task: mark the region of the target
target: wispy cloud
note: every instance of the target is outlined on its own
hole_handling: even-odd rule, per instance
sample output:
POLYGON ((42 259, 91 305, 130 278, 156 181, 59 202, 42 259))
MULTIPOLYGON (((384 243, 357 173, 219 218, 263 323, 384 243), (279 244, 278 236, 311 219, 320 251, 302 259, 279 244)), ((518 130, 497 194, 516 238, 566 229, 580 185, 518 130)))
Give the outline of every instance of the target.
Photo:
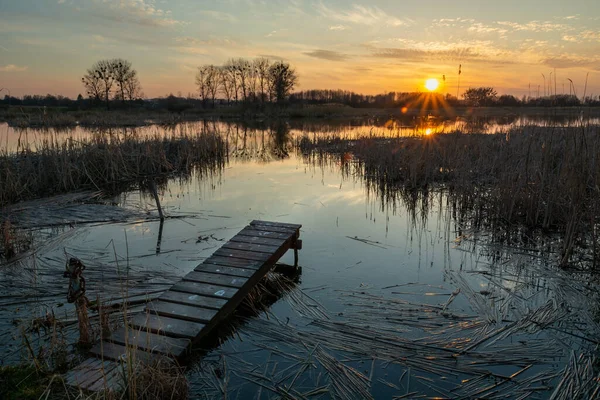
POLYGON ((25 66, 20 66, 12 64, 7 64, 9 65, 1 66, 0 67, 0 72, 20 72, 27 71, 29 67, 25 66))
POLYGON ((326 6, 322 3, 318 3, 317 9, 321 15, 334 20, 350 23, 366 25, 384 25, 395 26, 410 25, 412 21, 405 19, 400 19, 387 13, 378 7, 368 7, 354 4, 349 10, 335 10, 326 6))
POLYGON ((316 50, 308 52, 304 52, 305 55, 316 58, 332 61, 346 61, 349 57, 348 55, 336 51, 324 50, 320 50, 316 50))
POLYGON ((347 27, 343 25, 332 25, 334 26, 330 26, 329 29, 331 31, 342 31, 347 29, 347 27))
POLYGON ((200 13, 201 14, 215 20, 223 21, 233 23, 237 22, 237 18, 231 14, 223 12, 210 10, 201 10, 200 13))
POLYGON ((113 21, 131 23, 144 26, 155 27, 170 27, 184 25, 185 22, 173 19, 171 11, 156 8, 153 1, 147 0, 87 0, 88 3, 92 5, 92 14, 97 17, 113 21))
POLYGON ((534 21, 536 20, 525 23, 520 23, 508 21, 497 21, 497 24, 503 26, 510 28, 515 31, 545 32, 562 31, 566 31, 574 29, 570 26, 565 24, 558 23, 554 23, 550 21, 534 21))

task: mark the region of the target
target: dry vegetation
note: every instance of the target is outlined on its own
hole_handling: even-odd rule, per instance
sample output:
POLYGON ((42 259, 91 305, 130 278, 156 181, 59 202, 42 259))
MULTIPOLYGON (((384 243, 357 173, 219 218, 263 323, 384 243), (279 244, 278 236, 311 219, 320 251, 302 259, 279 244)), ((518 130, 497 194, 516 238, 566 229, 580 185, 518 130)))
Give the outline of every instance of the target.
POLYGON ((0 153, 0 206, 30 199, 88 188, 103 190, 111 190, 139 182, 151 177, 190 173, 194 171, 204 172, 219 170, 223 165, 226 154, 226 145, 218 135, 207 133, 184 134, 174 137, 166 138, 158 136, 142 139, 135 136, 118 137, 105 134, 96 135, 82 141, 70 140, 60 143, 51 136, 45 137, 35 148, 31 145, 21 146, 14 154, 4 151, 0 153))
POLYGON ((542 128, 533 126, 516 129, 500 134, 463 134, 459 133, 399 138, 378 138, 367 136, 357 140, 345 140, 341 135, 311 139, 304 137, 298 145, 310 162, 341 162, 346 171, 363 177, 370 188, 376 191, 386 200, 402 197, 414 203, 415 198, 427 199, 427 192, 439 189, 446 192, 458 218, 466 224, 465 228, 487 228, 496 233, 496 238, 509 243, 516 229, 523 235, 532 236, 536 233, 560 232, 562 241, 561 263, 564 267, 572 261, 573 249, 577 246, 588 246, 585 260, 596 267, 600 266, 598 231, 600 183, 600 127, 588 126, 576 128, 542 128))

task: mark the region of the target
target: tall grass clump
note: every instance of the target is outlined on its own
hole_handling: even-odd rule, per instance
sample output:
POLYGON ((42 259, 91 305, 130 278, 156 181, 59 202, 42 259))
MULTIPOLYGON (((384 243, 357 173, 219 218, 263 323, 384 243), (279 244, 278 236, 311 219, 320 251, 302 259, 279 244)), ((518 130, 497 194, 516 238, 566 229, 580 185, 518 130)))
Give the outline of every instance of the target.
POLYGON ((134 135, 120 137, 103 134, 99 134, 87 139, 77 141, 73 139, 61 142, 51 137, 45 138, 35 146, 29 145, 19 148, 16 152, 0 151, 0 206, 35 198, 87 188, 93 188, 103 190, 116 190, 152 177, 165 176, 198 172, 202 174, 217 171, 223 167, 226 155, 226 145, 219 135, 206 132, 196 134, 183 133, 177 136, 165 138, 158 135, 150 138, 140 138, 134 135))
POLYGON ((390 138, 365 137, 355 140, 344 140, 334 137, 310 139, 306 136, 297 144, 305 155, 321 161, 332 156, 346 168, 350 165, 365 179, 367 186, 376 190, 385 200, 399 195, 410 198, 415 192, 437 189, 445 190, 453 207, 463 216, 469 214, 473 229, 485 225, 500 233, 516 227, 544 233, 561 232, 561 265, 568 265, 576 245, 588 248, 586 256, 596 267, 600 266, 598 232, 600 205, 600 126, 589 126, 559 128, 530 126, 514 129, 502 134, 470 134, 454 133, 418 137, 390 138))

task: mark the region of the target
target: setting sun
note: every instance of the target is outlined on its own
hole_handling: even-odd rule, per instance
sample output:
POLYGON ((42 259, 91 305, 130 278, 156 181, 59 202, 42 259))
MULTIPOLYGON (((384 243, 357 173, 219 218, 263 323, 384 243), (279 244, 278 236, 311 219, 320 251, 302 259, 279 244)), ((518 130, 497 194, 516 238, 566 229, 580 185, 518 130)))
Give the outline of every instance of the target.
POLYGON ((425 87, 430 91, 435 91, 439 86, 439 82, 437 79, 431 78, 433 79, 428 79, 425 83, 425 87))

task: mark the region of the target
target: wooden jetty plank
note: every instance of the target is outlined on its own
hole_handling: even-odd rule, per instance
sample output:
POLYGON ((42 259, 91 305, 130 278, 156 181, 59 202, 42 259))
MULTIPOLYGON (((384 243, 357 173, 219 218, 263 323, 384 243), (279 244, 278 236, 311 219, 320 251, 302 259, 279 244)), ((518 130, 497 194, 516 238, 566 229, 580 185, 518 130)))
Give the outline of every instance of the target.
POLYGON ((256 236, 237 235, 230 239, 230 242, 253 243, 266 245, 279 247, 285 243, 287 239, 272 239, 256 236))
POLYGON ((121 327, 111 334, 109 341, 120 344, 138 348, 145 351, 158 353, 177 358, 183 354, 191 343, 190 339, 177 338, 173 338, 152 333, 145 330, 131 327, 121 327))
POLYGON ((89 358, 70 371, 65 376, 65 380, 69 386, 80 386, 84 383, 89 383, 92 379, 100 379, 102 375, 101 373, 105 367, 110 366, 103 361, 97 358, 89 358))
POLYGON ((273 246, 261 244, 254 243, 250 244, 251 243, 246 243, 234 242, 230 241, 223 245, 222 248, 248 251, 264 253, 271 254, 277 250, 281 246, 273 246))
POLYGON ((253 227, 248 226, 238 233, 237 235, 244 236, 259 237, 273 239, 281 239, 288 240, 290 237, 290 232, 280 232, 260 230, 256 229, 253 227))
POLYGON ((271 254, 265 253, 259 253, 251 251, 245 251, 221 248, 215 252, 214 255, 219 256, 226 257, 230 257, 242 259, 252 260, 266 262, 271 256, 271 254))
POLYGON ((227 267, 215 264, 207 264, 203 263, 196 267, 195 271, 199 272, 212 273, 217 273, 230 276, 239 277, 243 277, 247 278, 257 271, 253 269, 249 269, 238 267, 227 267))
POLYGON ((230 299, 238 290, 237 288, 233 288, 229 287, 214 285, 202 283, 187 281, 181 281, 175 285, 169 290, 172 291, 183 292, 205 296, 226 299, 230 299))
POLYGON ((193 271, 183 277, 183 281, 191 281, 203 283, 215 284, 221 286, 226 286, 231 287, 238 288, 242 287, 247 280, 246 278, 230 276, 224 274, 214 273, 210 273, 193 271))
POLYGON ((151 314, 141 314, 136 316, 129 321, 130 326, 143 330, 147 330, 151 332, 168 336, 180 338, 195 339, 200 333, 205 326, 204 324, 168 317, 151 314))
POLYGON ((93 346, 90 350, 90 353, 106 360, 131 362, 133 361, 147 363, 162 357, 162 356, 157 355, 130 347, 126 347, 123 345, 106 341, 102 341, 93 346))
POLYGON ((291 233, 296 233, 297 229, 278 226, 273 226, 261 225, 258 224, 254 225, 250 225, 250 228, 255 230, 262 231, 274 232, 283 233, 287 235, 291 233))
POLYGON ((87 390, 95 392, 102 391, 111 391, 116 392, 125 387, 124 376, 124 370, 125 363, 118 363, 111 361, 109 362, 115 366, 109 372, 104 374, 101 379, 98 380, 93 384, 86 387, 87 390))
POLYGON ((163 316, 203 323, 208 323, 216 315, 217 310, 193 306, 179 304, 162 301, 155 301, 148 304, 145 310, 162 316, 163 316))
POLYGON ((251 226, 258 225, 268 226, 289 228, 295 230, 299 230, 302 226, 303 225, 297 224, 285 223, 272 221, 256 220, 252 220, 249 225, 251 226))
POLYGON ((181 292, 172 291, 168 291, 158 298, 161 300, 187 305, 198 306, 206 308, 212 308, 218 310, 222 308, 228 301, 225 299, 221 299, 193 294, 181 292))
POLYGON ((227 257, 211 256, 203 262, 206 264, 213 264, 231 267, 238 267, 256 270, 262 265, 262 262, 250 260, 234 258, 235 257, 227 257))

